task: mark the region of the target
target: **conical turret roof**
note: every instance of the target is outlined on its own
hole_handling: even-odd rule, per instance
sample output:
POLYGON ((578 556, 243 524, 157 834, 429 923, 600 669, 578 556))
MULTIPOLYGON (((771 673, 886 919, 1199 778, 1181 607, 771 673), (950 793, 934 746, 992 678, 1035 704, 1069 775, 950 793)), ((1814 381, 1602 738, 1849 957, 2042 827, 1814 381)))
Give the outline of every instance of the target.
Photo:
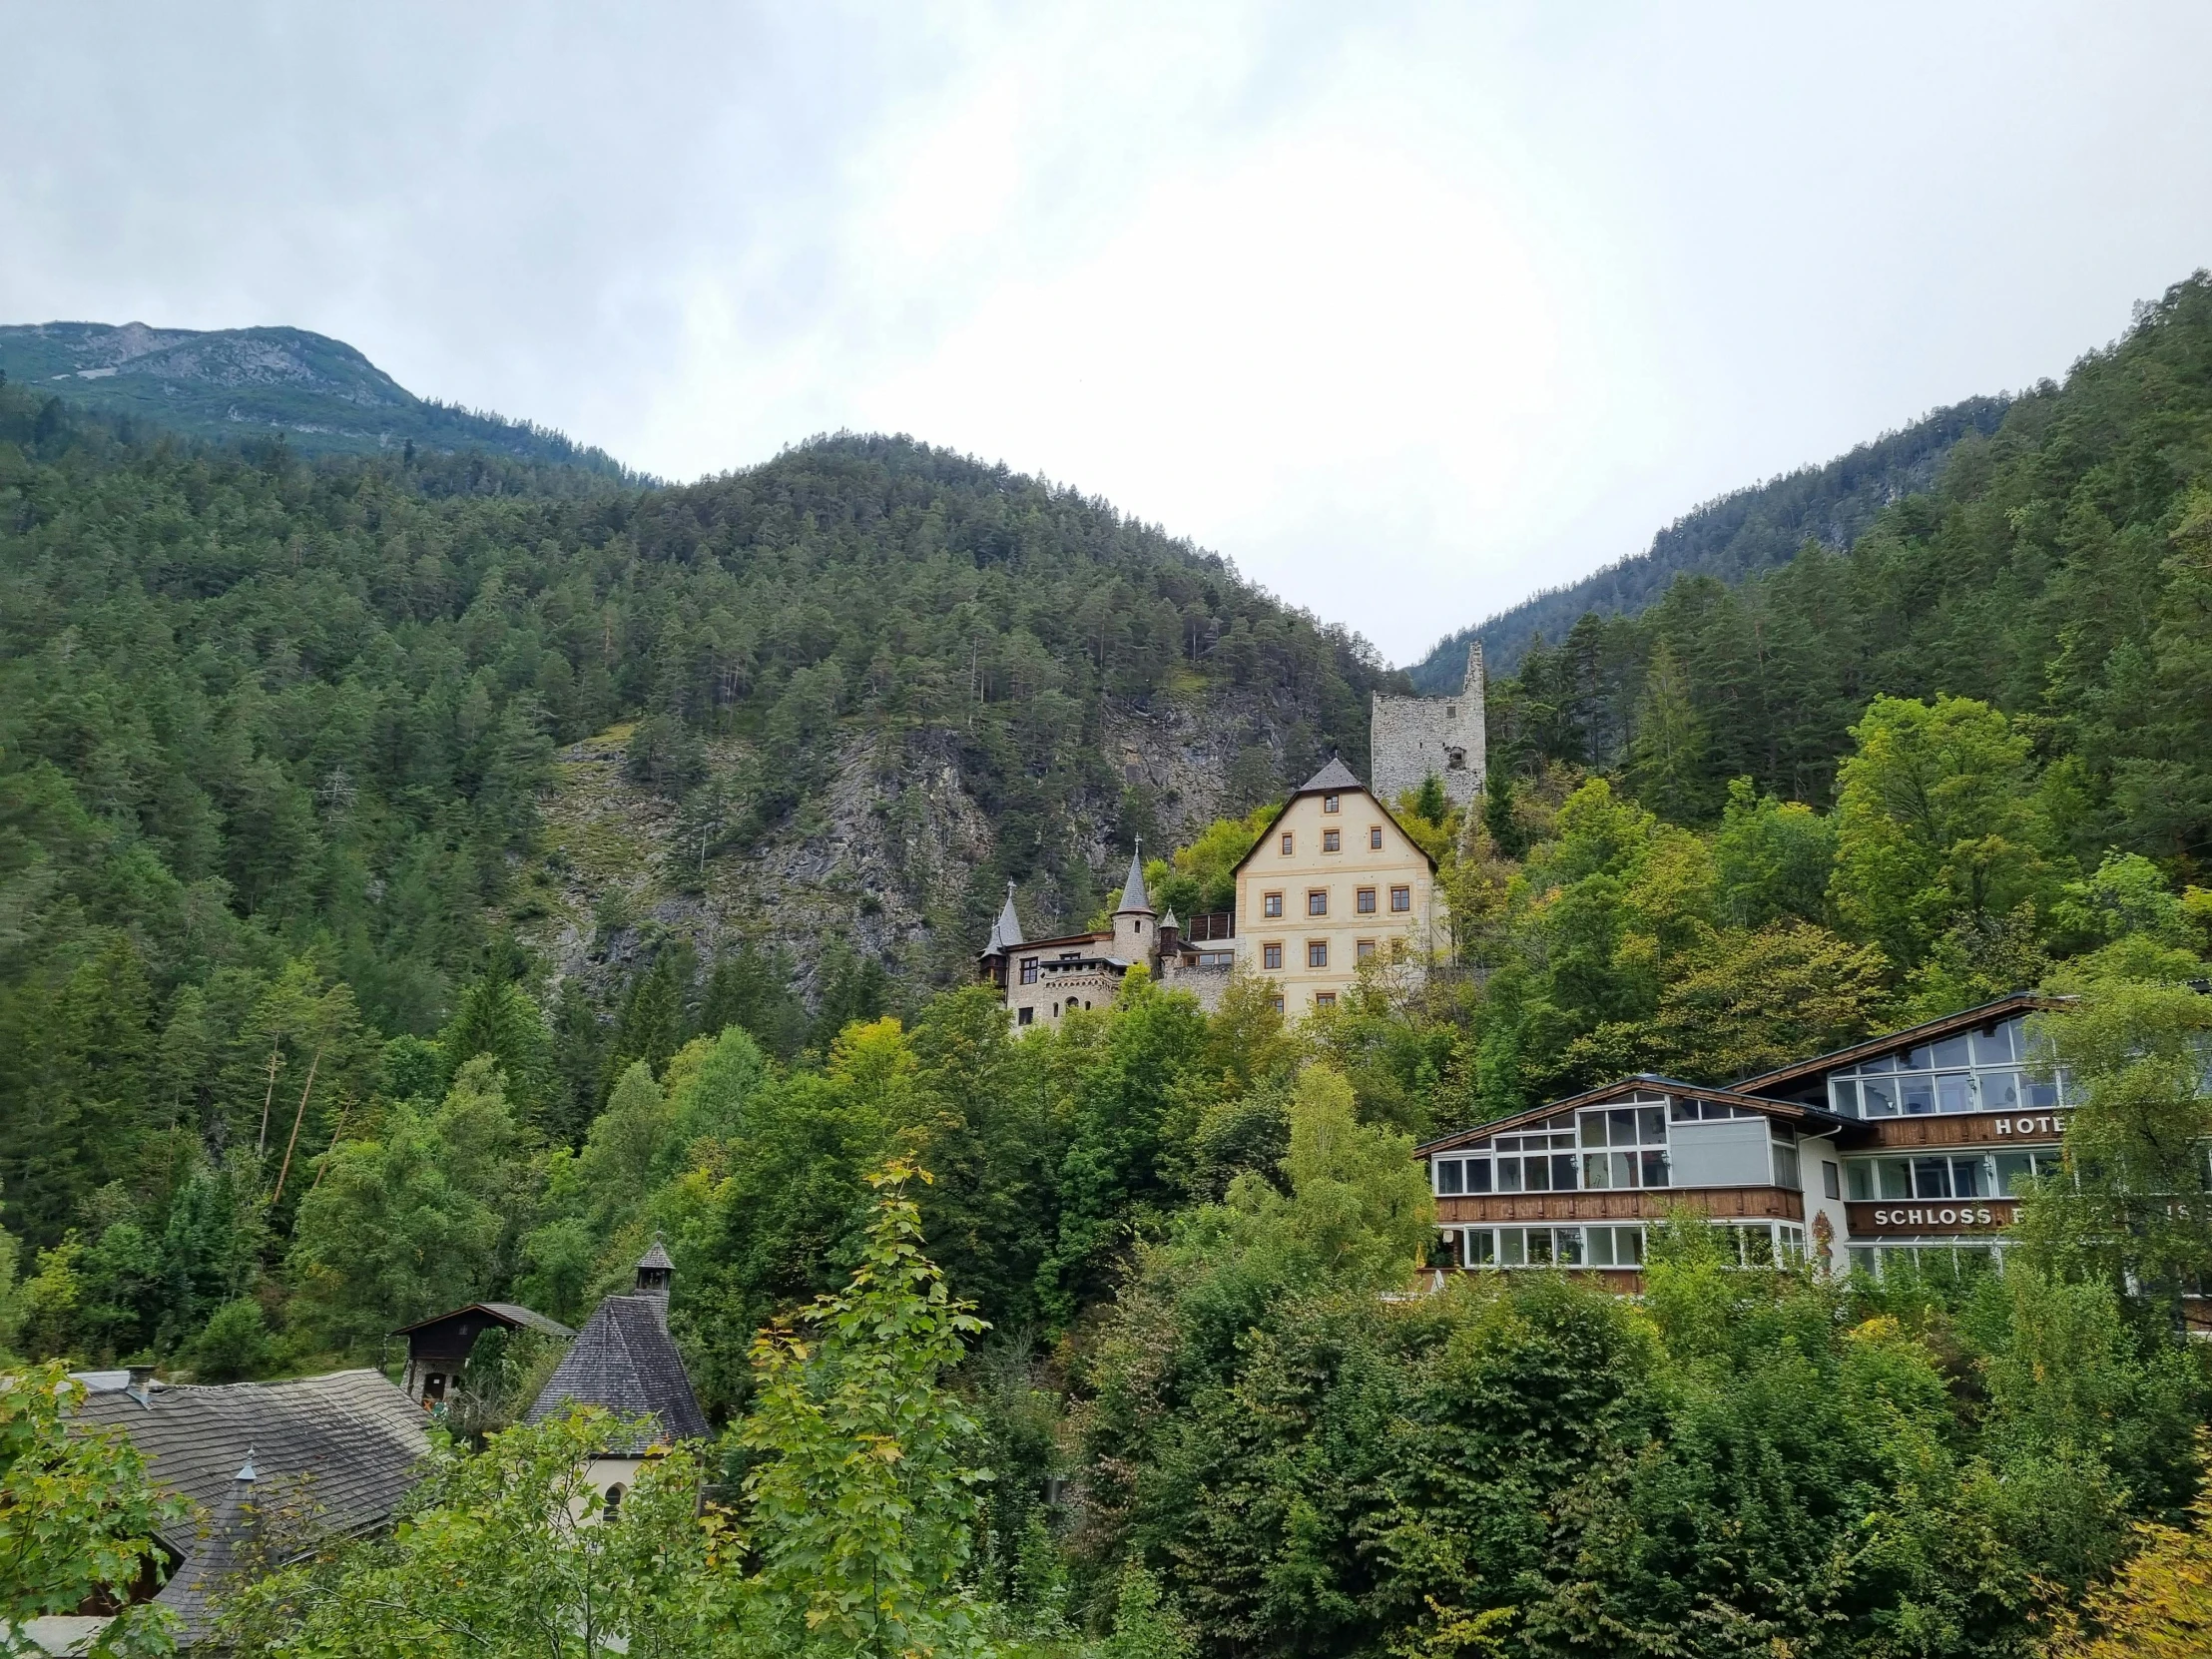
POLYGON ((1144 882, 1141 843, 1141 836, 1134 847, 1120 902, 1115 913, 1153 913, 1144 882))
POLYGON ((1002 954, 1025 943, 1015 909, 1013 898, 1015 883, 1007 881, 1005 900, 982 955, 1002 954))

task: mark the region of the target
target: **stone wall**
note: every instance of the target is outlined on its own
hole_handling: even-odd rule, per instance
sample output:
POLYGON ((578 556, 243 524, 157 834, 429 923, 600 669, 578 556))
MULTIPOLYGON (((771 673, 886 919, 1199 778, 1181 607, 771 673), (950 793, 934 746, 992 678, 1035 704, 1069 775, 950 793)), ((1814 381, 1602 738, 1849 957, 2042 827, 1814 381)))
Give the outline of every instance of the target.
POLYGON ((1458 695, 1432 699, 1375 695, 1371 714, 1371 748, 1374 791, 1386 803, 1420 786, 1431 773, 1440 779, 1449 800, 1464 808, 1480 793, 1486 762, 1483 667, 1479 640, 1470 646, 1464 687, 1458 695))

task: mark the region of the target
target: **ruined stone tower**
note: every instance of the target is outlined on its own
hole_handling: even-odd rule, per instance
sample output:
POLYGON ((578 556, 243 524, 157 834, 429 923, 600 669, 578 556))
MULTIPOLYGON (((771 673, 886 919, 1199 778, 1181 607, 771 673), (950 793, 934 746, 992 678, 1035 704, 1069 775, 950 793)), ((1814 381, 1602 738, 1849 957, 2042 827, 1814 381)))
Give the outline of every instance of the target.
POLYGON ((1480 791, 1485 768, 1484 671, 1480 641, 1470 643, 1464 686, 1458 694, 1437 698, 1408 698, 1375 694, 1372 707, 1371 764, 1375 794, 1387 803, 1406 790, 1417 789, 1430 773, 1438 776, 1450 801, 1465 808, 1480 791))

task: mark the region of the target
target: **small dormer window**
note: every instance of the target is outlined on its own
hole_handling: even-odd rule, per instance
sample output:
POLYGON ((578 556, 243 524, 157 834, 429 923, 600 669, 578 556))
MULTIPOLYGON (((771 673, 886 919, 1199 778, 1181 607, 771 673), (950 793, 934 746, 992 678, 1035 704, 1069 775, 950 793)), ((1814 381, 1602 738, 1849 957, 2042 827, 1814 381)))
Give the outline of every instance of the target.
POLYGON ((1327 814, 1337 814, 1340 810, 1340 797, 1334 794, 1324 796, 1323 811, 1327 814))

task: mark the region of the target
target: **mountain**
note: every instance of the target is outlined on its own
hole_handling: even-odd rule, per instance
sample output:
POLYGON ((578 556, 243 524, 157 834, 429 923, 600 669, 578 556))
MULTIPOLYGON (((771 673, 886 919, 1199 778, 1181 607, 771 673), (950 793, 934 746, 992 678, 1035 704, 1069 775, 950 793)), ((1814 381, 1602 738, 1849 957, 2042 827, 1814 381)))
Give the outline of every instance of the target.
POLYGON ((2011 738, 2043 764, 2049 811, 2074 855, 2092 863, 2107 847, 2144 853, 2187 880, 2212 867, 2212 274, 2199 273, 2143 307, 2124 337, 2015 399, 1989 434, 1971 431, 1952 448, 1932 488, 1886 505, 1844 554, 1818 548, 1731 585, 1710 574, 1678 572, 1659 599, 1633 616, 1588 612, 1493 683, 1488 709, 1492 771, 1534 778, 1553 763, 1612 771, 1663 817, 1691 825, 1719 818, 1735 778, 1783 798, 1825 806, 1856 724, 1876 697, 1977 699, 2012 717, 2011 738))
POLYGON ((489 965, 553 1001, 556 1049, 522 1085, 550 1127, 572 1136, 598 1111, 612 1058, 662 1050, 662 1034, 742 1016, 778 1048, 963 980, 1009 880, 1033 931, 1088 921, 1140 835, 1160 846, 1225 810, 1249 811, 1338 752, 1364 766, 1371 690, 1395 683, 1363 642, 1276 603, 1220 559, 1070 490, 903 439, 841 434, 696 486, 566 488, 576 474, 497 457, 303 456, 285 446, 177 443, 137 416, 98 415, 16 383, 0 388, 0 1180, 13 1230, 50 1243, 80 1201, 178 1123, 220 1147, 256 1143, 271 1093, 269 1021, 336 1020, 316 1088, 368 1098, 381 1039, 436 1034, 489 965))
POLYGON ((302 454, 375 454, 416 448, 442 452, 474 451, 622 477, 626 469, 600 449, 583 447, 547 428, 420 398, 403 388, 349 344, 301 329, 270 327, 201 331, 81 322, 0 326, 0 372, 8 380, 106 412, 147 419, 177 433, 212 438, 280 434, 291 448, 302 454))
POLYGON ((1905 428, 1860 445, 1840 458, 1735 491, 1699 507, 1658 532, 1647 551, 1617 561, 1572 584, 1540 592, 1501 614, 1442 639, 1408 674, 1418 690, 1438 696, 1459 685, 1470 639, 1480 637, 1491 672, 1509 671, 1537 635, 1556 644, 1583 613, 1633 614, 1654 603, 1679 574, 1707 574, 1731 583, 1788 562, 1810 541, 1837 552, 1849 547, 1890 503, 1933 487, 1950 450, 1967 434, 1993 432, 2009 403, 2005 397, 1976 397, 1935 411, 1905 428))

